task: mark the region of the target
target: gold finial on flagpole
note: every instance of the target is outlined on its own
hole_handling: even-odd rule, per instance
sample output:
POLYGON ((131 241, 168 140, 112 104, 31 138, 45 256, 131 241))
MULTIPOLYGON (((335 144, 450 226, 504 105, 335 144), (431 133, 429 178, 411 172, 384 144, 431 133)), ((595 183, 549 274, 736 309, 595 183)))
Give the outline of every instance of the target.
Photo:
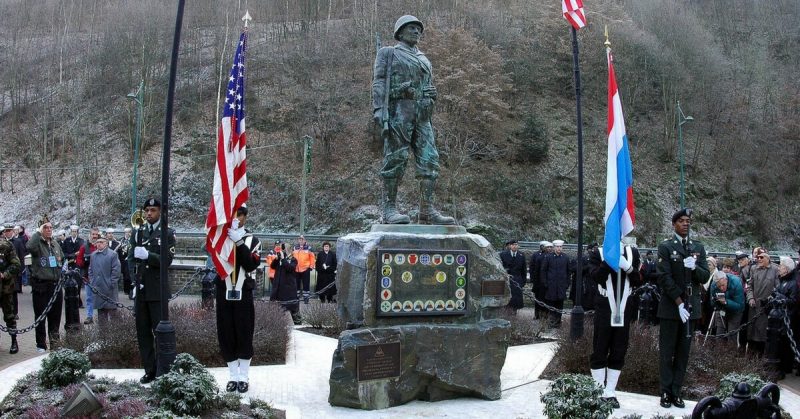
POLYGON ((605 40, 604 45, 608 48, 612 47, 611 46, 611 43, 610 43, 607 25, 604 25, 605 31, 604 29, 605 36, 605 40))
POLYGON ((252 18, 249 14, 249 12, 247 9, 246 12, 243 18, 242 19, 244 22, 244 27, 247 28, 248 26, 249 21, 253 19, 252 18))

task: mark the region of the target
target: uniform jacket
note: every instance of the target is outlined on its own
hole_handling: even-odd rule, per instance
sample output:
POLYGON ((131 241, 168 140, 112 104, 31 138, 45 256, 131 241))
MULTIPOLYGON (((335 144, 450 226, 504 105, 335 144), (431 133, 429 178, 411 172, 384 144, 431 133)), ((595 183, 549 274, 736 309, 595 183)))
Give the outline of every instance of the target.
POLYGON ((67 259, 74 259, 79 250, 81 249, 84 243, 83 239, 79 237, 74 238, 70 235, 64 240, 62 244, 62 248, 64 255, 67 259))
POLYGON ((508 274, 512 276, 518 283, 524 284, 527 270, 525 261, 525 257, 523 253, 519 251, 517 251, 515 256, 512 256, 511 250, 505 250, 500 253, 500 258, 503 266, 508 274))
POLYGON ((3 294, 15 292, 16 280, 22 269, 20 261, 12 243, 3 237, 0 237, 0 272, 4 276, 0 285, 3 294))
POLYGON ((710 289, 710 298, 713 304, 717 304, 717 307, 722 308, 728 313, 742 313, 744 310, 745 299, 743 286, 739 277, 731 274, 726 274, 728 282, 728 286, 725 292, 726 304, 715 303, 716 299, 716 293, 721 292, 713 280, 710 289))
POLYGON ((36 283, 41 282, 57 282, 60 277, 60 272, 61 266, 64 261, 64 255, 57 241, 53 238, 49 243, 43 239, 40 232, 36 231, 26 245, 26 248, 32 257, 31 274, 32 284, 35 288, 36 283), (55 267, 51 267, 49 262, 52 255, 55 259, 55 267))
POLYGON ((161 233, 161 226, 159 221, 157 228, 150 234, 147 223, 132 233, 130 240, 130 250, 128 258, 133 261, 138 268, 137 281, 137 298, 142 298, 146 301, 160 301, 161 296, 160 283, 160 267, 163 263, 168 268, 171 264, 174 256, 175 248, 175 233, 173 229, 168 229, 167 234, 167 248, 168 250, 166 255, 160 255, 161 233), (133 249, 140 245, 146 248, 149 254, 146 260, 135 259, 133 249))
POLYGON ((761 342, 765 342, 767 338, 768 310, 767 301, 773 291, 780 283, 777 265, 770 263, 766 269, 753 264, 750 268, 750 277, 747 283, 748 287, 746 299, 748 303, 753 299, 756 305, 748 310, 748 321, 752 320, 758 313, 764 310, 764 313, 754 320, 748 328, 748 340, 761 342))
POLYGON ((546 254, 543 250, 532 254, 529 265, 530 282, 533 284, 534 292, 535 294, 542 286, 540 275, 541 262, 543 258, 546 254))
POLYGON ((570 284, 570 273, 571 261, 569 256, 563 253, 559 254, 553 253, 544 257, 542 261, 540 273, 543 282, 546 288, 545 295, 545 299, 554 301, 565 300, 567 295, 567 289, 570 284))
MULTIPOLYGON (((258 238, 254 236, 248 230, 242 239, 243 243, 236 246, 236 266, 235 271, 238 275, 237 280, 243 280, 245 281, 242 287, 243 290, 251 290, 255 288, 255 279, 252 273, 260 264, 260 260, 261 244, 258 238)), ((234 275, 232 271, 231 277, 234 275)))
MULTIPOLYGON (((605 261, 599 249, 594 250, 589 253, 588 268, 588 276, 596 290, 598 286, 607 290, 607 281, 611 275, 611 284, 615 294, 621 297, 624 293, 624 286, 626 279, 629 283, 629 287, 632 296, 633 288, 643 284, 643 277, 640 270, 641 260, 638 249, 635 247, 625 246, 631 248, 633 271, 629 274, 621 270, 621 281, 622 289, 617 289, 616 272, 605 261)), ((611 311, 608 298, 598 293, 594 294, 594 307, 597 311, 607 313, 610 315, 611 311)), ((630 319, 635 316, 636 304, 626 304, 625 309, 625 315, 626 319, 630 319)))
POLYGON ((415 115, 414 109, 419 110, 420 121, 429 121, 433 111, 433 99, 423 96, 424 87, 432 86, 433 73, 431 64, 424 53, 415 48, 410 48, 401 43, 393 47, 385 47, 380 49, 376 57, 372 90, 373 104, 373 113, 383 109, 385 99, 387 76, 390 84, 389 89, 389 107, 388 114, 390 119, 394 119, 399 115, 415 115), (387 69, 389 58, 393 54, 391 69, 387 69))
POLYGON ((306 245, 302 247, 295 246, 292 253, 293 257, 297 262, 297 268, 296 272, 301 273, 313 268, 314 268, 315 264, 315 256, 310 246, 306 245))
POLYGON ((96 296, 94 300, 94 308, 99 309, 117 309, 114 303, 118 301, 118 283, 121 277, 121 265, 117 253, 108 248, 102 251, 96 251, 92 253, 88 269, 88 274, 90 283, 98 292, 112 301, 109 301, 102 297, 96 296))
POLYGON ((699 241, 689 238, 686 249, 676 234, 658 245, 658 258, 657 265, 658 285, 661 296, 657 314, 658 318, 680 320, 676 298, 681 297, 685 305, 688 301, 691 305, 691 319, 700 319, 702 310, 700 300, 700 292, 701 284, 709 278, 710 273, 708 269, 707 256, 703 245, 699 241), (684 258, 696 255, 695 270, 689 270, 684 267, 684 258), (687 287, 691 287, 691 297, 687 296, 687 287))

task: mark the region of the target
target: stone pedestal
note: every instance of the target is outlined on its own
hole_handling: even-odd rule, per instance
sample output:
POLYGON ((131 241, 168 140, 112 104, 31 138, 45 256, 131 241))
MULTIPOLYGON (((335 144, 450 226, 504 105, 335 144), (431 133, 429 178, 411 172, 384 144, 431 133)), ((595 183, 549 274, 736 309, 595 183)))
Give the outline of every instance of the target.
POLYGON ((510 324, 497 316, 499 309, 509 304, 510 292, 506 274, 493 248, 482 236, 467 233, 461 226, 376 225, 371 232, 346 235, 337 241, 338 266, 337 281, 340 314, 352 329, 341 333, 338 347, 334 354, 330 379, 329 404, 371 410, 400 405, 413 400, 435 401, 467 396, 495 400, 501 397, 500 376, 509 340, 510 324))

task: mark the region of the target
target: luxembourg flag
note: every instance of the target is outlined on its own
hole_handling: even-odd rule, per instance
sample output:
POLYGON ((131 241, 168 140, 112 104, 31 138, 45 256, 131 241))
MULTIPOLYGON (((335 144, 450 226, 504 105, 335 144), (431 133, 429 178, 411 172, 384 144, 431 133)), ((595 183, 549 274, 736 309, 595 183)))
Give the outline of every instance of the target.
POLYGON ((606 263, 614 270, 619 270, 620 248, 621 238, 631 232, 634 227, 635 213, 633 194, 633 177, 629 146, 625 128, 621 101, 617 86, 611 50, 607 47, 607 55, 609 76, 608 83, 608 141, 607 186, 604 217, 605 231, 603 246, 603 253, 606 263))

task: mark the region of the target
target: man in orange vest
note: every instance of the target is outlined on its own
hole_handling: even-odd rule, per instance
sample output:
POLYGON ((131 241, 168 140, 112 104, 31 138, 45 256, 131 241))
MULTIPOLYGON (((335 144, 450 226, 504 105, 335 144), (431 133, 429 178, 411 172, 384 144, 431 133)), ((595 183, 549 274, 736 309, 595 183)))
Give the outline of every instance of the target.
POLYGON ((315 255, 310 247, 307 243, 303 235, 298 237, 298 242, 292 253, 294 258, 297 260, 297 266, 296 271, 298 275, 297 286, 297 296, 299 300, 302 292, 302 297, 305 304, 309 304, 310 288, 310 276, 311 270, 315 268, 316 259, 315 255))

